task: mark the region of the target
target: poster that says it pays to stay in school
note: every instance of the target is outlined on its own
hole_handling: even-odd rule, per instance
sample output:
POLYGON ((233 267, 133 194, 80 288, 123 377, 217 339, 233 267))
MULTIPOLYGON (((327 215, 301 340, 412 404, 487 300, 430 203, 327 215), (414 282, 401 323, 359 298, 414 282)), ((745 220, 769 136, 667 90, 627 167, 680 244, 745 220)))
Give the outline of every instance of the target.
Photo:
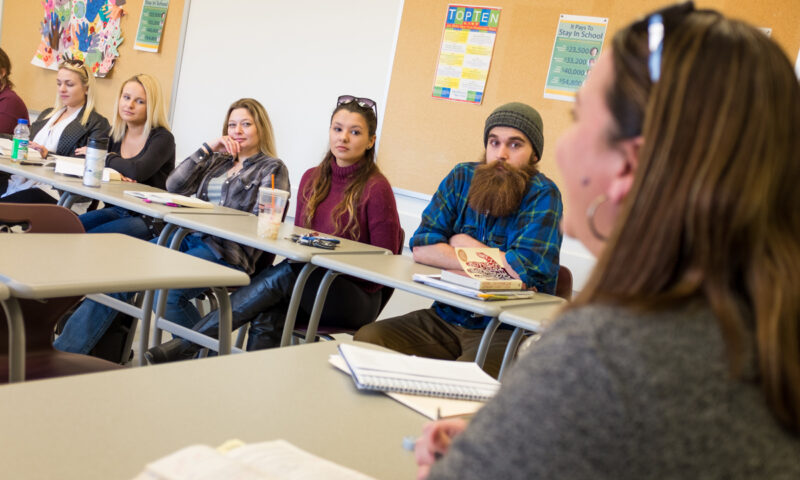
POLYGON ((495 41, 501 9, 496 7, 484 7, 457 5, 448 5, 432 97, 481 104, 483 98, 495 41))
POLYGON ((574 101, 575 94, 583 83, 599 55, 602 48, 608 22, 608 18, 581 16, 561 14, 558 25, 544 90, 544 98, 569 101, 574 101))

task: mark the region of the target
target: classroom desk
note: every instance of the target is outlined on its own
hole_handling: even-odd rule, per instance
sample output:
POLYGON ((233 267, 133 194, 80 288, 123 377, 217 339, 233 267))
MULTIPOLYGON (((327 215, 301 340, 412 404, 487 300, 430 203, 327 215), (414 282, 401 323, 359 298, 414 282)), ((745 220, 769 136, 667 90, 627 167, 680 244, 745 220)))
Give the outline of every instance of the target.
POLYGON ((413 274, 439 274, 441 269, 417 263, 409 256, 397 255, 382 257, 379 262, 367 257, 355 255, 345 255, 329 256, 312 257, 311 263, 329 270, 320 285, 309 322, 308 337, 318 324, 328 288, 337 274, 345 274, 390 287, 395 288, 428 298, 481 315, 492 317, 491 322, 486 328, 476 355, 476 363, 482 366, 488 352, 489 342, 500 323, 498 318, 502 311, 512 307, 527 306, 532 309, 564 301, 560 298, 545 294, 538 294, 528 299, 501 301, 484 301, 470 298, 451 292, 413 281, 413 274))
MULTIPOLYGON (((392 253, 384 248, 336 237, 341 241, 335 249, 329 250, 298 244, 286 238, 293 234, 306 234, 312 230, 285 223, 281 225, 277 239, 273 240, 262 237, 257 234, 257 216, 204 216, 180 213, 166 215, 163 220, 168 223, 159 240, 160 244, 166 244, 167 238, 176 227, 182 229, 172 238, 171 247, 176 248, 183 236, 190 230, 194 230, 285 257, 292 261, 306 263, 297 278, 289 305, 282 340, 283 347, 289 344, 304 287, 309 276, 318 266, 311 263, 312 258, 319 256, 346 256, 375 255, 388 256, 392 253)), ((181 327, 159 317, 162 310, 161 301, 157 307, 157 320, 153 324, 150 347, 156 346, 161 341, 160 326, 168 326, 169 330, 204 346, 214 348, 213 339, 181 327)))
POLYGON ((552 322, 556 318, 567 302, 562 299, 561 303, 556 303, 540 306, 534 306, 526 305, 514 307, 503 311, 499 316, 500 323, 510 325, 515 327, 506 349, 499 374, 498 379, 502 381, 503 376, 507 368, 510 364, 522 339, 524 332, 529 331, 537 334, 542 332, 549 327, 552 322))
POLYGON ((143 184, 117 181, 104 182, 98 187, 90 187, 83 185, 82 178, 55 173, 52 167, 25 165, 11 161, 10 157, 0 155, 0 171, 20 175, 26 178, 50 185, 64 192, 58 204, 69 208, 77 197, 81 196, 101 201, 107 204, 119 206, 143 215, 159 219, 163 219, 165 215, 172 213, 182 213, 224 215, 250 215, 250 213, 217 205, 210 209, 175 207, 145 202, 140 199, 123 193, 127 190, 135 190, 153 192, 164 192, 164 190, 143 184))
POLYGON ((143 469, 145 464, 191 444, 219 445, 233 437, 249 443, 282 438, 313 454, 380 479, 414 479, 416 468, 413 454, 402 449, 402 437, 419 434, 427 419, 382 394, 356 391, 352 379, 329 364, 326 358, 336 351, 338 342, 321 342, 297 346, 161 365, 143 369, 130 369, 0 386, 0 462, 3 479, 130 479, 143 469))
MULTIPOLYGON (((247 285, 250 279, 244 273, 127 236, 119 234, 1 234, 0 239, 0 281, 8 288, 10 297, 1 301, 9 321, 9 335, 10 381, 24 380, 25 348, 24 322, 16 298, 39 299, 91 294, 151 290, 161 288, 191 288, 211 286, 224 293, 224 287, 247 285)), ((149 325, 152 297, 139 309, 111 297, 106 304, 142 319, 144 332, 149 325)), ((226 318, 230 323, 230 309, 227 296, 222 295, 220 309, 228 308, 226 318)))

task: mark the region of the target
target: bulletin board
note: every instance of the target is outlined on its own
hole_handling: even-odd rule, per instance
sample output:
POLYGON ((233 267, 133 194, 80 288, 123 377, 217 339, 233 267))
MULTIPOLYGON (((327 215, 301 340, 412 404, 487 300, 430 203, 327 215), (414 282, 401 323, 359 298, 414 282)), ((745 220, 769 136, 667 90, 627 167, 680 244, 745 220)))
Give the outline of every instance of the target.
MULTIPOLYGON (((554 161, 557 139, 570 123, 569 112, 573 103, 543 98, 544 83, 560 14, 583 15, 610 18, 604 48, 608 47, 615 32, 647 12, 674 2, 662 0, 641 0, 634 2, 623 0, 488 0, 484 2, 459 2, 440 0, 405 0, 387 100, 387 104, 377 162, 394 187, 430 195, 453 166, 459 162, 479 160, 483 152, 483 128, 486 117, 499 105, 512 101, 522 101, 536 107, 543 117, 545 142, 540 169, 559 185, 560 175, 554 161), (447 7, 452 3, 502 8, 492 63, 482 104, 476 105, 430 98, 447 7)), ((743 19, 756 26, 771 28, 773 38, 794 62, 800 46, 800 3, 796 0, 702 0, 694 2, 698 8, 714 8, 732 17, 743 19)))
MULTIPOLYGON (((142 7, 143 0, 128 0, 123 7, 126 14, 121 20, 121 29, 124 40, 119 49, 120 55, 109 75, 104 78, 96 78, 96 110, 111 121, 121 82, 138 73, 148 73, 159 80, 166 105, 169 106, 183 16, 184 0, 170 0, 160 51, 156 53, 136 51, 133 47, 142 7)), ((3 5, 2 26, 0 44, 9 56, 12 64, 11 80, 15 85, 15 90, 25 103, 29 110, 40 111, 53 106, 56 95, 55 71, 35 66, 30 63, 41 38, 40 27, 43 17, 43 9, 39 1, 23 0, 4 0, 3 5)))

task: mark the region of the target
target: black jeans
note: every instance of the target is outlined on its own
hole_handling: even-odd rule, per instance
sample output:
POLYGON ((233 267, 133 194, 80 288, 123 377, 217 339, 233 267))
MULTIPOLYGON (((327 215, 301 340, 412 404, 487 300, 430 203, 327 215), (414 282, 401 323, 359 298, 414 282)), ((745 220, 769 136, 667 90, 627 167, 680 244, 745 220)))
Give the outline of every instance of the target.
MULTIPOLYGON (((233 329, 239 328, 247 322, 251 322, 246 350, 255 350, 279 347, 289 303, 297 277, 304 264, 292 263, 284 261, 260 272, 252 278, 250 284, 235 291, 231 296, 233 329)), ((368 292, 348 277, 338 276, 330 286, 319 325, 356 329, 375 320, 379 312, 381 301, 381 291, 368 292)), ((321 268, 314 271, 306 283, 298 312, 298 323, 302 324, 310 315, 319 285, 327 270, 321 268)), ((194 329, 203 334, 216 337, 218 333, 219 313, 215 311, 207 315, 194 329)))

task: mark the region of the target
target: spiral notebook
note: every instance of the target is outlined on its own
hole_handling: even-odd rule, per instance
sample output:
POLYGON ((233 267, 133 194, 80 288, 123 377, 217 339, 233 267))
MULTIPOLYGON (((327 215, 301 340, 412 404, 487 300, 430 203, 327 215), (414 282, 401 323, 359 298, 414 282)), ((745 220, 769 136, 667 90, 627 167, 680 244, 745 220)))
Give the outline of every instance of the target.
POLYGON ((384 352, 348 344, 341 344, 339 348, 340 354, 347 364, 356 385, 357 389, 395 392, 480 401, 487 401, 496 393, 500 386, 499 382, 487 374, 474 362, 460 362, 425 358, 389 352, 384 352))

